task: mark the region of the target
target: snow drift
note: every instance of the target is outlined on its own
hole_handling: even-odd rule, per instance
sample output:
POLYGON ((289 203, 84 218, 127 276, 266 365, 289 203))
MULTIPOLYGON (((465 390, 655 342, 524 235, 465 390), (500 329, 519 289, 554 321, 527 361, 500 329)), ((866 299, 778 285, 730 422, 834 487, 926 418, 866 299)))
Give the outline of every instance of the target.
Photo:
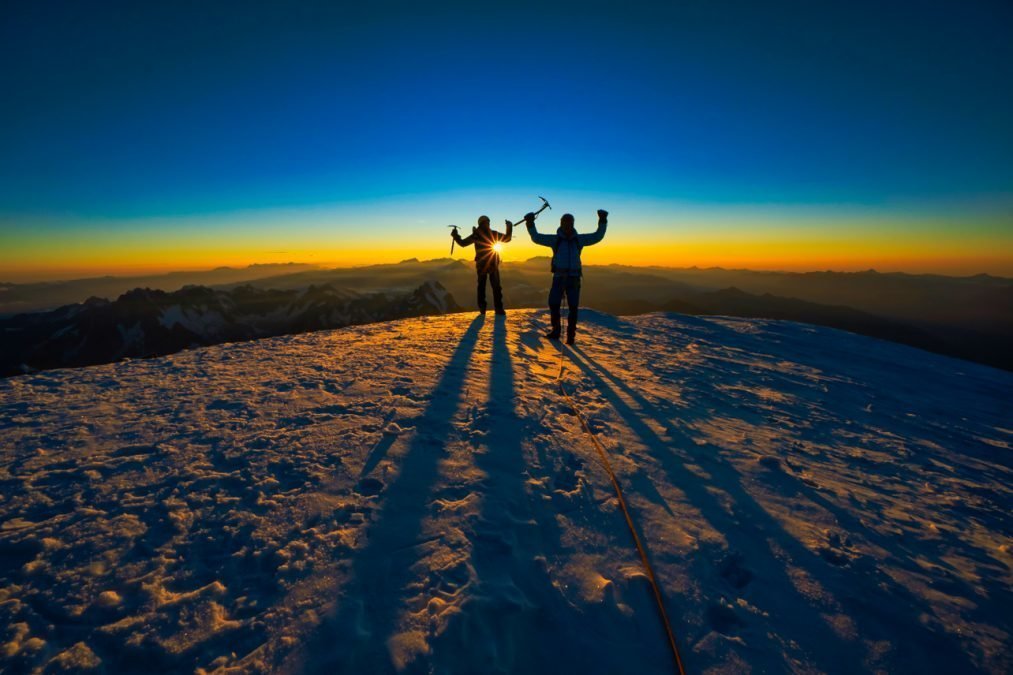
MULTIPOLYGON (((143 671, 663 673, 673 669, 645 579, 608 482, 574 415, 556 393, 559 348, 538 338, 546 318, 541 312, 517 311, 501 322, 463 314, 415 319, 202 348, 162 358, 20 376, 0 383, 0 670, 61 669, 143 671)), ((785 322, 654 314, 626 320, 590 312, 576 348, 563 351, 564 377, 609 452, 660 580, 689 672, 1010 672, 1012 410, 1013 374, 847 333, 785 322)))

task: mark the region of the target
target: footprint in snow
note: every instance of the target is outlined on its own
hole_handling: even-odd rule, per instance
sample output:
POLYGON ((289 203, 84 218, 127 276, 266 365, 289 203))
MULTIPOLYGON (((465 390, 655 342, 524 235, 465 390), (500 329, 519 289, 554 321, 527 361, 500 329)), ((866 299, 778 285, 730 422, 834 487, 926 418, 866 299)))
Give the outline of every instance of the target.
POLYGON ((706 612, 707 621, 713 630, 726 635, 730 635, 737 629, 744 626, 745 622, 737 615, 733 607, 723 603, 721 604, 711 604, 708 608, 706 612))
POLYGON ((825 546, 820 547, 819 554, 824 560, 836 566, 848 566, 852 561, 852 556, 849 551, 852 544, 850 536, 846 536, 842 539, 838 532, 827 531, 827 542, 825 546))
POLYGON ((572 455, 568 455, 559 469, 557 469, 553 478, 553 485, 555 489, 565 492, 572 492, 581 484, 581 479, 578 472, 582 467, 582 462, 576 457, 572 455))
POLYGON ((436 579, 436 584, 440 591, 449 595, 456 595, 459 590, 470 583, 472 572, 466 561, 460 561, 442 569, 436 571, 435 575, 436 579))
POLYGON ((110 456, 117 457, 138 457, 161 454, 161 451, 158 447, 150 445, 133 445, 122 447, 110 453, 110 456))
POLYGON ((220 410, 237 411, 245 408, 246 404, 240 401, 231 401, 223 399, 217 399, 207 404, 205 410, 220 410))
POLYGON ((245 455, 238 453, 234 453, 230 454, 221 450, 213 450, 208 453, 208 457, 214 469, 219 472, 229 474, 245 468, 250 464, 245 455))
POLYGON ((830 564, 840 567, 847 566, 851 560, 844 552, 828 547, 820 547, 819 552, 820 556, 830 564))
POLYGON ((368 477, 360 480, 357 484, 355 490, 358 493, 364 496, 375 496, 381 493, 385 487, 384 482, 378 479, 368 477))
POLYGON ((753 574, 748 568, 744 566, 744 559, 742 555, 738 553, 731 553, 724 558, 718 565, 719 574, 732 586, 736 589, 741 589, 747 586, 753 580, 753 574))

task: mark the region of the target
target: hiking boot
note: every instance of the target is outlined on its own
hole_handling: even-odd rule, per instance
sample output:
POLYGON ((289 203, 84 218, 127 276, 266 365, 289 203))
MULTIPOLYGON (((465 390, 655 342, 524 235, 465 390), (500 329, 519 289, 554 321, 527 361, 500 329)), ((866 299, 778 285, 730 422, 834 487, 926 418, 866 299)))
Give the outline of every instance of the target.
POLYGON ((568 334, 567 338, 566 339, 566 344, 571 346, 575 344, 575 336, 572 334, 568 334))
POLYGON ((503 309, 498 309, 494 311, 497 316, 505 316, 507 312, 503 309))
POLYGON ((551 340, 556 340, 560 339, 561 329, 561 316, 559 307, 550 307, 551 332, 546 335, 547 338, 551 340))

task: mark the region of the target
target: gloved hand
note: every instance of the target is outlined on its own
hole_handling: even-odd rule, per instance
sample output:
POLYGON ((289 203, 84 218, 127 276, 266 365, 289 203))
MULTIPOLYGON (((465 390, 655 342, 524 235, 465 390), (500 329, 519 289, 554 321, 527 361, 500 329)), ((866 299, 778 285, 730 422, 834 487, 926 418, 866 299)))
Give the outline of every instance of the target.
POLYGON ((596 211, 600 220, 607 220, 608 214, 607 210, 600 209, 596 211))
POLYGON ((530 227, 534 225, 535 218, 535 214, 532 212, 528 212, 524 217, 525 222, 528 227, 530 227))
POLYGON ((509 228, 513 226, 513 223, 509 220, 505 220, 505 226, 509 228))

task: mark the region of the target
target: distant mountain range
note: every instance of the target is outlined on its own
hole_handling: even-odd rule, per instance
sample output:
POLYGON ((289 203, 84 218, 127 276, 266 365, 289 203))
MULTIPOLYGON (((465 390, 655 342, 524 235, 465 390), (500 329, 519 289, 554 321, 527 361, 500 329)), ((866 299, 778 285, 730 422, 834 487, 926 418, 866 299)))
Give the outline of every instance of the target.
POLYGON ((345 326, 460 311, 458 305, 438 281, 426 281, 410 293, 360 293, 327 285, 288 290, 262 289, 246 285, 224 290, 192 285, 174 292, 140 288, 129 291, 114 301, 96 298, 47 312, 23 314, 0 320, 0 377, 43 369, 100 364, 126 358, 160 356, 191 347, 345 326))
POLYGON ((69 304, 82 302, 91 297, 97 297, 112 300, 134 288, 147 288, 155 290, 175 291, 189 285, 200 285, 211 286, 240 283, 273 276, 315 269, 314 265, 298 263, 280 263, 276 264, 256 264, 241 268, 222 267, 201 271, 180 271, 161 274, 133 276, 107 276, 55 281, 20 283, 0 282, 0 316, 53 309, 69 304))
MULTIPOLYGON (((742 270, 587 265, 583 280, 582 301, 585 306, 618 315, 632 315, 656 311, 782 319, 833 327, 1013 370, 1013 280, 986 275, 963 277, 872 272, 761 272, 742 270)), ((289 298, 266 292, 306 293, 309 288, 330 288, 335 297, 349 298, 356 294, 410 295, 423 282, 435 282, 464 310, 476 309, 473 263, 446 258, 426 261, 411 259, 400 263, 349 268, 327 269, 304 265, 276 265, 144 278, 166 291, 174 291, 195 273, 205 275, 201 283, 217 292, 234 293, 244 286, 267 293, 264 298, 289 298)), ((113 300, 132 279, 110 277, 48 284, 0 284, 0 312, 26 307, 52 309, 51 298, 60 297, 66 302, 82 302, 91 294, 113 300), (118 290, 117 294, 89 293, 102 286, 118 290)), ((507 308, 544 307, 551 279, 548 258, 534 258, 527 261, 504 263, 502 275, 507 308)), ((259 336, 264 320, 247 313, 226 330, 233 340, 259 336)), ((310 324, 293 321, 291 330, 311 330, 310 324)), ((289 330, 271 327, 270 334, 289 330)), ((35 321, 22 318, 16 324, 35 321)))

